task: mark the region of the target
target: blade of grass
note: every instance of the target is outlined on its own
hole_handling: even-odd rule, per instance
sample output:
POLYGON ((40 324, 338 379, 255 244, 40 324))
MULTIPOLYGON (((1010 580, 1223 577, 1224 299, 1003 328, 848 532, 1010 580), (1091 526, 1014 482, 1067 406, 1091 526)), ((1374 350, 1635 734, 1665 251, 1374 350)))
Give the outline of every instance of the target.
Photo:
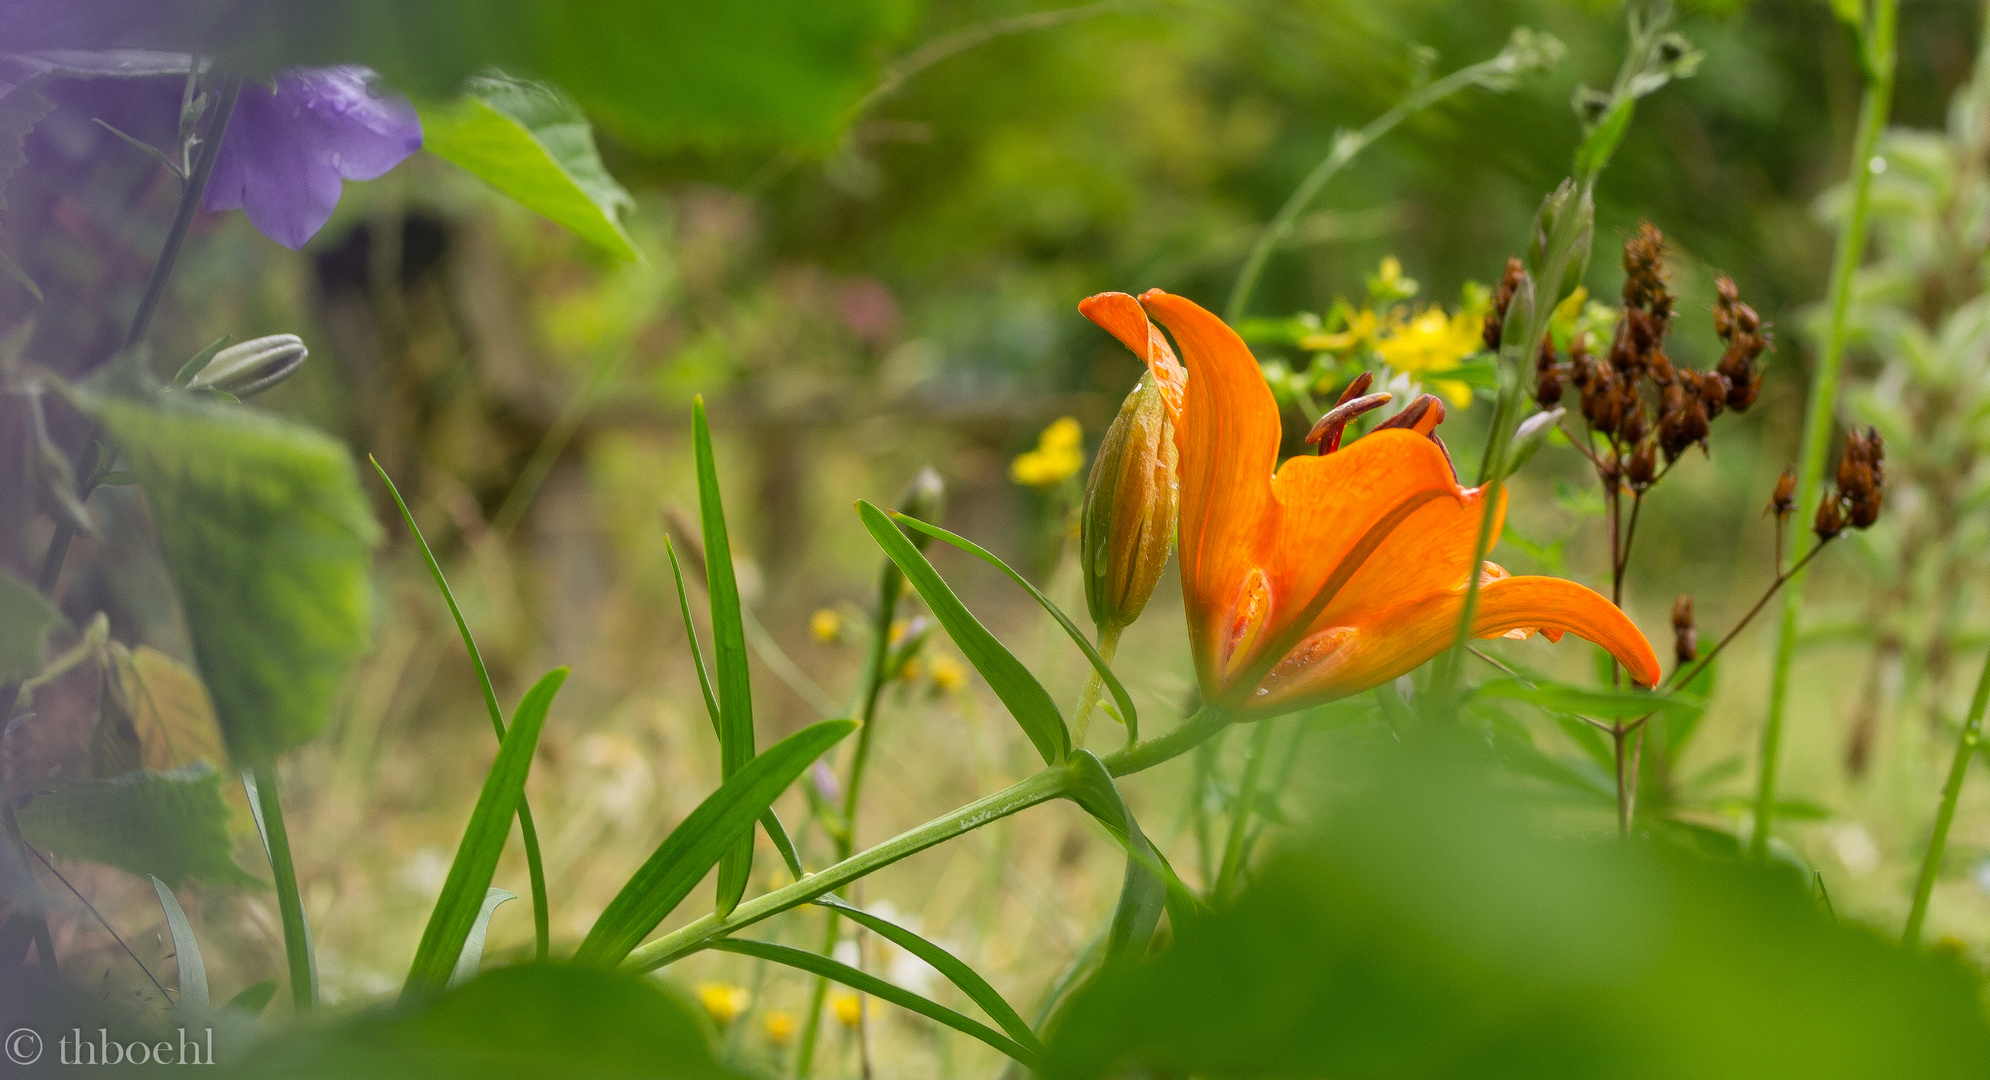
POLYGON ((1127 868, 1107 939, 1108 958, 1137 958, 1145 954, 1163 909, 1167 911, 1178 933, 1198 916, 1197 903, 1160 852, 1143 833, 1106 765, 1088 750, 1078 750, 1069 764, 1074 776, 1068 796, 1106 827, 1127 851, 1127 868))
POLYGON ((525 694, 489 771, 442 890, 420 941, 403 992, 403 998, 443 989, 447 985, 484 904, 497 863, 502 854, 550 705, 569 672, 559 667, 546 675, 525 694))
POLYGON ((1903 943, 1910 948, 1918 944, 1928 910, 1934 884, 1939 872, 1947 840, 1970 763, 1978 749, 1986 708, 1990 708, 1990 658, 1986 658, 1958 743, 1941 799, 1929 844, 1918 879, 1910 913, 1903 935, 1903 943))
POLYGON ((1074 622, 1055 604, 1021 575, 992 553, 973 542, 930 523, 893 511, 889 516, 894 520, 970 553, 998 568, 1033 597, 1045 611, 1053 617, 1085 655, 1114 698, 1132 741, 1138 740, 1138 717, 1133 701, 1106 661, 1074 622))
POLYGON ((284 826, 275 771, 272 765, 257 765, 243 771, 242 780, 255 823, 271 865, 277 893, 294 1006, 300 1013, 314 1010, 318 1000, 315 958, 308 924, 302 905, 286 830, 284 826))
MULTIPOLYGON (((369 459, 382 479, 409 529, 451 614, 472 664, 496 735, 501 744, 506 734, 506 723, 484 660, 450 587, 436 558, 396 486, 377 460, 369 455, 369 459)), ((524 846, 533 901, 536 954, 539 960, 547 960, 550 949, 550 925, 547 888, 536 827, 528 802, 521 796, 518 806, 521 836, 524 846)))
POLYGON ((277 980, 269 979, 246 987, 221 1006, 222 1011, 236 1013, 252 1018, 259 1017, 273 998, 278 988, 277 980))
POLYGON ((173 943, 178 970, 179 994, 178 1006, 182 1014, 201 1015, 209 1009, 209 994, 204 964, 197 940, 183 910, 171 890, 154 875, 151 880, 159 897, 173 943))
MULTIPOLYGON (((713 633, 723 780, 730 780, 755 754, 750 681, 741 608, 707 418, 702 396, 693 403, 693 431, 708 595, 713 633)), ((716 911, 722 916, 732 911, 743 895, 751 870, 753 839, 751 829, 721 858, 716 911)))
POLYGON ((1070 754, 1070 737, 1057 706, 1039 682, 994 635, 974 617, 916 547, 882 510, 865 500, 856 503, 861 519, 874 538, 907 578, 969 662, 981 674, 1025 732, 1047 765, 1061 763, 1070 754))
MULTIPOLYGON (((710 681, 690 609, 684 576, 670 537, 664 538, 667 555, 672 567, 687 638, 703 699, 715 733, 723 739, 721 712, 710 681)), ((803 872, 795 846, 772 807, 761 817, 761 824, 772 840, 794 879, 800 881, 803 872)))
POLYGON ((831 894, 815 900, 816 904, 836 909, 845 916, 879 934, 931 966, 978 1005, 1016 1041, 1039 1057, 1045 1052, 1041 1042, 1025 1020, 971 967, 944 949, 907 929, 844 901, 831 894))
POLYGON ((514 894, 501 888, 489 887, 447 983, 447 988, 452 989, 475 977, 480 968, 490 921, 498 906, 516 898, 514 894))
POLYGON ((820 721, 786 738, 746 764, 677 826, 606 908, 577 951, 576 961, 603 966, 617 965, 680 903, 742 833, 749 834, 753 823, 793 781, 823 753, 858 726, 854 720, 820 721))
POLYGON ((986 1044, 1030 1068, 1035 1068, 1039 1059, 1035 1052, 981 1023, 877 977, 813 952, 766 942, 742 939, 726 939, 712 942, 707 948, 761 959, 816 974, 927 1017, 986 1044))

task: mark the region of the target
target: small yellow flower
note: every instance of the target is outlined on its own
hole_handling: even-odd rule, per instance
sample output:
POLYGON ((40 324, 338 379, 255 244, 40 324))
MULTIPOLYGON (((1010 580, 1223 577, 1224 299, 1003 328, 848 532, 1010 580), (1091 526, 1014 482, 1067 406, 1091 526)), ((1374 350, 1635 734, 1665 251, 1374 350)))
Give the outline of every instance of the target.
POLYGON ((751 1001, 751 995, 746 989, 723 983, 707 983, 698 985, 696 992, 701 1003, 714 1022, 723 1027, 745 1012, 751 1001))
POLYGON ((904 639, 910 628, 910 620, 902 618, 893 620, 888 629, 887 640, 889 644, 894 646, 898 644, 904 639))
POLYGON ((1376 342, 1375 351, 1390 368, 1427 382, 1456 408, 1466 408, 1472 400, 1472 390, 1468 384, 1455 380, 1430 379, 1435 375, 1457 368, 1463 361, 1479 352, 1482 346, 1482 318, 1465 309, 1448 316, 1440 306, 1433 304, 1376 342))
POLYGON ((810 619, 809 630, 812 637, 818 641, 826 643, 834 643, 840 639, 843 621, 841 615, 833 609, 823 608, 814 612, 810 619))
POLYGON ((1364 309, 1349 318, 1344 330, 1333 333, 1315 334, 1300 340, 1299 346, 1309 351, 1324 351, 1341 352, 1359 347, 1371 347, 1381 327, 1380 319, 1374 309, 1364 309))
POLYGON ((954 692, 963 688, 967 681, 967 671, 964 665, 950 656, 943 654, 937 654, 930 659, 930 678, 935 689, 942 692, 954 692))
POLYGON ((792 1016, 782 1011, 775 1011, 768 1014, 764 1021, 764 1032, 769 1043, 778 1047, 787 1045, 794 1037, 796 1025, 792 1016))
POLYGON ((1041 489, 1055 487, 1080 471, 1085 463, 1082 442, 1083 430, 1076 419, 1065 417, 1051 423, 1040 435, 1037 447, 1016 457, 1012 463, 1012 477, 1016 482, 1041 489))
POLYGON ((915 655, 906 659, 898 672, 898 676, 908 684, 916 683, 920 678, 924 670, 920 658, 915 655))
POLYGON ((831 1006, 836 1019, 847 1028, 854 1030, 862 1020, 862 1005, 858 994, 845 992, 832 995, 831 1006))
POLYGON ((1368 277, 1366 283, 1370 295, 1379 303, 1391 303, 1413 297, 1419 290, 1420 286, 1416 280, 1403 276, 1400 261, 1392 255, 1383 258, 1376 274, 1368 277))

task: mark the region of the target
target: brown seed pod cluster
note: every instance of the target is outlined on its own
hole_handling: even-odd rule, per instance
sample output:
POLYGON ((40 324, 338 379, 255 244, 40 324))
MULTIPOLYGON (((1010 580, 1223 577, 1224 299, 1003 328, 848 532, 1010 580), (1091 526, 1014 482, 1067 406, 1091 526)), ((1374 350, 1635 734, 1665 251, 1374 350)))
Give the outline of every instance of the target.
POLYGON ((1683 594, 1676 598, 1672 614, 1672 622, 1675 633, 1675 661, 1681 665, 1690 663, 1698 657, 1698 642, 1693 609, 1693 597, 1689 594, 1683 594))
POLYGON ((1487 350, 1496 353, 1500 350, 1506 315, 1524 274, 1524 265, 1518 257, 1510 257, 1503 272, 1502 277, 1491 298, 1491 306, 1486 316, 1483 328, 1483 341, 1487 350))
POLYGON ((1829 540, 1848 526, 1864 530, 1877 522, 1882 508, 1884 480, 1884 445, 1876 429, 1868 427, 1850 432, 1836 472, 1836 490, 1821 500, 1812 531, 1822 540, 1829 540))
POLYGON ((1610 441, 1609 457, 1602 462, 1608 479, 1625 481, 1633 490, 1642 491, 1660 476, 1659 454, 1668 465, 1694 445, 1706 446, 1712 420, 1729 408, 1741 412, 1753 404, 1762 379, 1755 365, 1770 339, 1757 314, 1742 302, 1731 280, 1720 279, 1715 321, 1726 351, 1717 369, 1703 372, 1674 364, 1663 347, 1672 327, 1675 300, 1668 290, 1663 235, 1648 221, 1624 243, 1622 307, 1606 357, 1593 356, 1583 335, 1577 335, 1564 362, 1546 344, 1536 361, 1535 398, 1544 410, 1558 404, 1569 387, 1579 393, 1580 409, 1591 430, 1610 441))

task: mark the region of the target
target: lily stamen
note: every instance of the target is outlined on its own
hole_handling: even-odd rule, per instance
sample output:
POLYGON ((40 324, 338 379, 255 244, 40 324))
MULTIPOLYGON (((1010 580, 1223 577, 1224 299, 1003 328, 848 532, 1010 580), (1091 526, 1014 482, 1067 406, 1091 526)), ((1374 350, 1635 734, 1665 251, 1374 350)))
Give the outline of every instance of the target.
MULTIPOLYGON (((1344 394, 1342 402, 1323 415, 1306 437, 1307 445, 1317 445, 1319 454, 1323 456, 1334 452, 1340 448, 1344 429, 1352 420, 1389 402, 1394 398, 1388 391, 1348 399, 1344 394)), ((1364 373, 1361 379, 1371 379, 1370 375, 1364 373)), ((1361 385, 1361 380, 1357 380, 1356 386, 1361 385)))

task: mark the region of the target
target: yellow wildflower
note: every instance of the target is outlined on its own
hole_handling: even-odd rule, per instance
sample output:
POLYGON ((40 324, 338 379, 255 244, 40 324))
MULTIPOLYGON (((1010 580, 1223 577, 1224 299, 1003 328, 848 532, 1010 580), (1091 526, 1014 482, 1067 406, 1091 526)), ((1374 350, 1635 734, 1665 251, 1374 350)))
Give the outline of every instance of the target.
POLYGON ((918 682, 923 672, 923 666, 918 656, 913 656, 906 659, 898 671, 899 677, 909 684, 918 682))
POLYGON ((889 644, 895 646, 903 640, 910 628, 910 620, 903 618, 893 619, 888 629, 887 640, 889 644))
POLYGON ((796 1024, 792 1016, 782 1011, 775 1011, 768 1014, 764 1021, 764 1031, 768 1042, 777 1047, 787 1045, 794 1037, 796 1024))
POLYGON ((714 1022, 721 1026, 727 1025, 747 1009, 751 1001, 751 995, 746 989, 723 983, 705 983, 697 986, 697 994, 701 1003, 714 1022))
POLYGON ((832 995, 831 1006, 836 1019, 847 1028, 854 1030, 862 1020, 862 1006, 858 994, 845 992, 832 995))
POLYGON ((1037 447, 1016 457, 1012 463, 1012 477, 1019 483, 1041 489, 1055 487, 1077 473, 1085 465, 1082 441, 1083 431, 1077 420, 1065 416, 1053 422, 1040 434, 1037 447))
POLYGON ((1456 408, 1466 408, 1472 400, 1472 389, 1468 384, 1455 380, 1434 379, 1430 377, 1459 367, 1463 361, 1479 352, 1482 346, 1482 318, 1465 309, 1448 316, 1441 307, 1433 304, 1377 342, 1375 351, 1390 368, 1426 382, 1456 408))
POLYGON ((1376 301, 1384 304, 1407 299, 1415 295, 1420 287, 1416 280, 1403 276, 1400 261, 1392 255, 1383 258, 1376 274, 1369 276, 1366 281, 1368 291, 1376 301))
POLYGON ((1340 352, 1359 347, 1372 347, 1382 323, 1374 309, 1364 309, 1349 317, 1345 329, 1332 333, 1314 334, 1300 340, 1298 346, 1309 351, 1325 351, 1340 352))
POLYGON ((842 617, 834 609, 824 608, 814 612, 810 619, 809 630, 812 637, 821 642, 834 643, 840 639, 842 627, 842 617))
POLYGON ((930 678, 935 689, 942 692, 954 692, 963 688, 967 681, 967 670, 961 663, 950 656, 943 654, 937 654, 930 659, 930 678))

